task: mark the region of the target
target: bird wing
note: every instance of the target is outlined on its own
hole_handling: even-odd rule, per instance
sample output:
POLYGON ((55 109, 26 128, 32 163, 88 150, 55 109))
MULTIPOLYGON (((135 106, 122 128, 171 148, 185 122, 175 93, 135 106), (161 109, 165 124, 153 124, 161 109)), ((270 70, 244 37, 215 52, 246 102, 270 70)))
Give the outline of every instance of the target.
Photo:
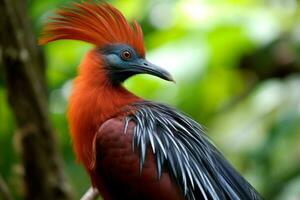
MULTIPOLYGON (((160 193, 167 194, 172 192, 176 188, 174 196, 184 196, 187 200, 200 199, 207 199, 222 200, 226 199, 237 200, 255 200, 262 199, 253 187, 230 165, 216 148, 205 134, 203 128, 196 122, 187 116, 170 107, 160 104, 147 101, 136 103, 131 105, 131 110, 135 111, 130 113, 123 120, 108 122, 102 126, 97 141, 97 165, 99 160, 101 161, 99 169, 102 173, 106 173, 113 177, 113 183, 120 182, 125 183, 124 188, 136 188, 144 194, 149 195, 152 188, 158 189, 160 193), (150 190, 148 185, 141 189, 145 183, 149 184, 148 177, 152 184, 155 179, 155 186, 151 186, 150 190), (177 185, 182 195, 178 195, 178 189, 173 185, 177 185)), ((156 197, 151 199, 169 199, 156 197)))
POLYGON ((146 152, 143 170, 139 172, 140 166, 139 167, 140 159, 138 152, 134 152, 132 148, 132 139, 135 125, 134 121, 127 124, 127 130, 125 134, 124 129, 124 120, 116 117, 105 122, 100 128, 95 139, 94 144, 96 155, 96 168, 95 168, 97 176, 101 178, 101 184, 96 184, 101 193, 105 193, 108 199, 146 199, 182 200, 184 199, 179 188, 174 181, 172 181, 167 171, 163 172, 159 178, 156 171, 156 165, 154 156, 150 149, 146 152))

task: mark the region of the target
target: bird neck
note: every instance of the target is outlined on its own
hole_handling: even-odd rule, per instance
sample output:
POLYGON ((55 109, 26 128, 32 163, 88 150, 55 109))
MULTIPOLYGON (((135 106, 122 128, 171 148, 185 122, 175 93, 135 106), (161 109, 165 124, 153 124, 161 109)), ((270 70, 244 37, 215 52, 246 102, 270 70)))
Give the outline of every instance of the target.
POLYGON ((102 124, 104 122, 110 118, 117 117, 126 105, 143 100, 127 90, 121 85, 113 85, 109 81, 100 55, 94 50, 88 53, 80 65, 80 69, 78 77, 75 80, 73 90, 69 102, 69 107, 68 116, 74 148, 78 160, 83 162, 87 170, 91 170, 94 161, 93 148, 93 140, 97 131, 102 124))

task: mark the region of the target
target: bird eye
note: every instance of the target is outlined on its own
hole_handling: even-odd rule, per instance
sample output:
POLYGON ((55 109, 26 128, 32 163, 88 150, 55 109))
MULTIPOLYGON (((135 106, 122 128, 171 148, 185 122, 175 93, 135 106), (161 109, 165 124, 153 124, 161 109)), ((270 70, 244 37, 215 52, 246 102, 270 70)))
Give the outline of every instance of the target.
POLYGON ((130 51, 126 50, 124 51, 123 51, 121 55, 122 59, 127 60, 131 58, 132 56, 130 51))

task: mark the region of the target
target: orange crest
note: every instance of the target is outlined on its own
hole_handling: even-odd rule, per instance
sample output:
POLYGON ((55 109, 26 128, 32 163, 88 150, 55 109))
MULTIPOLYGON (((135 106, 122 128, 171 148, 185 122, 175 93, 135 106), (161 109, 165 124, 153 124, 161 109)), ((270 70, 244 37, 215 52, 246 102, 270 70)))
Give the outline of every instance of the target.
POLYGON ((140 26, 135 20, 132 26, 129 24, 121 12, 109 4, 98 3, 84 2, 82 3, 73 3, 71 7, 67 7, 56 12, 58 16, 52 18, 53 21, 47 24, 43 32, 39 41, 40 44, 45 44, 52 41, 63 39, 81 40, 101 47, 111 44, 121 43, 129 45, 133 48, 143 57, 145 56, 145 51, 143 41, 143 34, 140 26))

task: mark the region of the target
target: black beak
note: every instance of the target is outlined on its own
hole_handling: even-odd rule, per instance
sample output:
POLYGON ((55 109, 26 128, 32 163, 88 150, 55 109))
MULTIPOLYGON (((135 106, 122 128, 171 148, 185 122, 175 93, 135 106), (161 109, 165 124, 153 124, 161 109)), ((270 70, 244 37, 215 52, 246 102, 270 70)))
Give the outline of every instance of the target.
POLYGON ((133 66, 134 67, 132 70, 137 73, 141 74, 142 73, 153 75, 161 78, 165 80, 175 82, 170 73, 160 67, 153 64, 145 59, 139 59, 138 62, 134 63, 133 66))

